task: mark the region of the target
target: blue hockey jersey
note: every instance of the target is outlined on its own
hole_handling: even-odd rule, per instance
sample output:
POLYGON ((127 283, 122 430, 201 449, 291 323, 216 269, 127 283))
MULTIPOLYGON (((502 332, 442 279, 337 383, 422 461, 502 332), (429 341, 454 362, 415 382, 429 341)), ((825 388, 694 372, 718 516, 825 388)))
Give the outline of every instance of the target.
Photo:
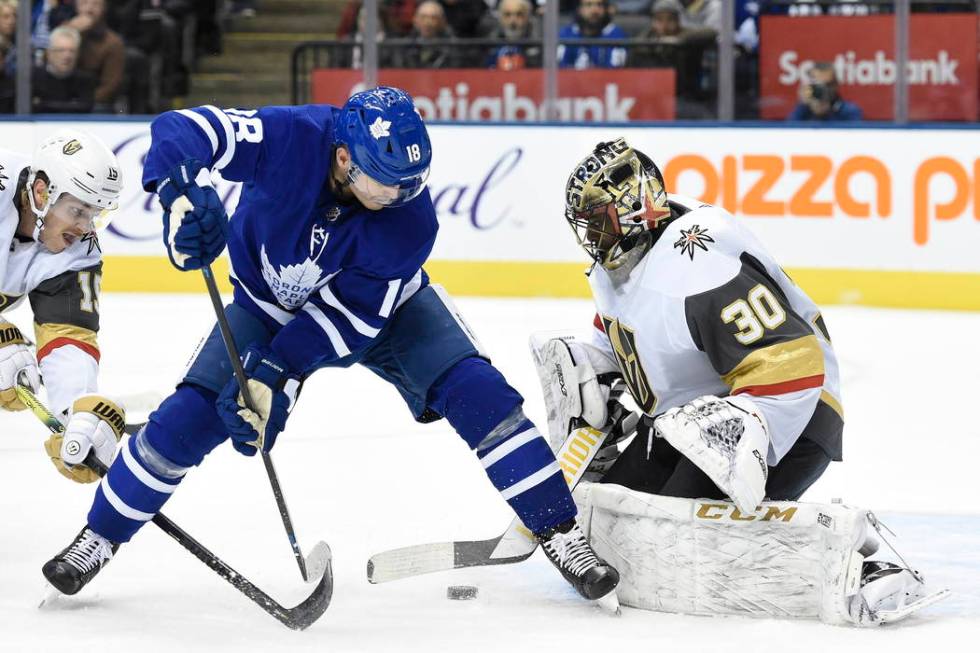
POLYGON ((278 332, 270 345, 294 371, 304 374, 324 365, 356 363, 398 307, 429 282, 422 266, 434 245, 438 224, 428 189, 405 205, 370 212, 357 203, 343 205, 330 189, 329 174, 335 146, 333 125, 339 109, 326 105, 290 106, 247 111, 206 106, 164 113, 151 123, 152 143, 144 165, 143 186, 151 193, 176 164, 190 159, 199 161, 208 169, 219 171, 225 179, 244 183, 240 202, 230 221, 228 245, 235 302, 245 306, 278 332))

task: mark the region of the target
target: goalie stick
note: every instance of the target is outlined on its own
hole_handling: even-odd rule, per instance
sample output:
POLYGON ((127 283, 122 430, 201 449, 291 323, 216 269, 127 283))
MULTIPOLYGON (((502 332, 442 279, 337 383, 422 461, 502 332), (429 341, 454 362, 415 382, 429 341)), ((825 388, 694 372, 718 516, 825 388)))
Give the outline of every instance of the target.
MULTIPOLYGON (((425 574, 467 567, 517 563, 530 558, 539 544, 533 535, 516 516, 503 534, 490 539, 475 541, 456 541, 415 545, 386 551, 373 555, 367 563, 367 578, 370 583, 377 584, 425 574)), ((556 456, 570 490, 574 488, 582 478, 592 460, 610 434, 619 429, 621 433, 628 433, 636 427, 636 415, 621 408, 610 425, 601 431, 585 425, 572 431, 562 444, 556 456)))
MULTIPOLYGON (((326 563, 314 591, 304 600, 292 608, 283 606, 231 567, 164 515, 158 512, 152 519, 153 523, 175 540, 183 547, 257 605, 286 626, 295 630, 304 630, 314 623, 328 608, 332 597, 333 579, 331 566, 326 563)), ((62 433, 65 427, 37 398, 30 389, 18 382, 15 389, 18 397, 52 433, 62 433)), ((84 463, 103 477, 109 471, 91 452, 84 463)), ((328 547, 324 553, 329 564, 330 552, 328 547)))

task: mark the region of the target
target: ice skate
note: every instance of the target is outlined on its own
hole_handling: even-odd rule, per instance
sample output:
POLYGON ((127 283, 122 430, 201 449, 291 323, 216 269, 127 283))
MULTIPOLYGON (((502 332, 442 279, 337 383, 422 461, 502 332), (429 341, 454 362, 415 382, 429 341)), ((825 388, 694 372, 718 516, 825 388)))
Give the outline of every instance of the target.
POLYGON ((549 560, 584 598, 598 600, 613 592, 619 581, 619 572, 597 556, 576 521, 573 519, 538 535, 538 539, 549 560))
POLYGON ((850 609, 852 620, 858 625, 871 626, 895 622, 906 618, 919 610, 947 597, 950 593, 948 589, 932 592, 927 591, 922 577, 916 572, 893 563, 875 560, 870 560, 863 563, 860 592, 852 598, 850 609))
POLYGON ((65 595, 74 595, 90 582, 112 557, 120 545, 113 543, 85 526, 69 546, 44 565, 41 571, 48 582, 65 595))

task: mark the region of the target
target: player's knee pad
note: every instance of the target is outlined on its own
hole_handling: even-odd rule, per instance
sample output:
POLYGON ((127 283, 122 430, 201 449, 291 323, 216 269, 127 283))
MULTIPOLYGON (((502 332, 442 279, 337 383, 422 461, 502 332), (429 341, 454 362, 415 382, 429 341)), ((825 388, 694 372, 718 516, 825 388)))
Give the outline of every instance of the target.
POLYGON ((446 418, 471 448, 475 448, 512 415, 513 411, 523 403, 523 397, 507 383, 502 374, 485 359, 473 356, 459 361, 437 380, 429 392, 429 407, 446 418))
POLYGON ((143 434, 143 440, 152 451, 172 465, 179 467, 189 467, 198 465, 208 453, 227 438, 226 431, 214 408, 216 393, 192 384, 183 384, 152 413, 143 434))

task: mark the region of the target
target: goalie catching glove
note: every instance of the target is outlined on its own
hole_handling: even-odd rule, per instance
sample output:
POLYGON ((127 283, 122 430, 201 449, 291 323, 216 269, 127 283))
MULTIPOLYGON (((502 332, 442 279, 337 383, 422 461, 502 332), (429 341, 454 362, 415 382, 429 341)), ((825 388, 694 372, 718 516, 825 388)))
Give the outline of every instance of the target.
POLYGON ((23 410, 26 406, 21 402, 17 396, 15 388, 19 380, 33 392, 37 392, 40 385, 40 378, 36 360, 20 330, 14 325, 0 318, 0 408, 13 411, 23 410))
POLYGON ((59 473, 76 482, 89 483, 99 480, 99 475, 83 463, 92 450, 97 459, 106 467, 110 467, 125 427, 125 410, 122 405, 103 396, 91 394, 79 397, 72 405, 68 423, 63 433, 53 434, 44 442, 45 449, 59 473))
POLYGON ((253 456, 257 451, 270 452, 278 435, 284 428, 286 420, 295 400, 299 385, 298 377, 289 371, 287 366, 267 347, 250 346, 246 351, 242 359, 248 387, 255 411, 247 409, 236 379, 232 378, 224 388, 216 403, 217 411, 229 432, 234 448, 244 455, 253 456))
POLYGON ((706 395, 681 406, 669 410, 654 420, 654 433, 665 439, 677 450, 701 469, 735 504, 744 514, 753 511, 764 498, 768 471, 766 457, 770 442, 768 425, 762 412, 754 402, 743 396, 718 397, 706 395))

